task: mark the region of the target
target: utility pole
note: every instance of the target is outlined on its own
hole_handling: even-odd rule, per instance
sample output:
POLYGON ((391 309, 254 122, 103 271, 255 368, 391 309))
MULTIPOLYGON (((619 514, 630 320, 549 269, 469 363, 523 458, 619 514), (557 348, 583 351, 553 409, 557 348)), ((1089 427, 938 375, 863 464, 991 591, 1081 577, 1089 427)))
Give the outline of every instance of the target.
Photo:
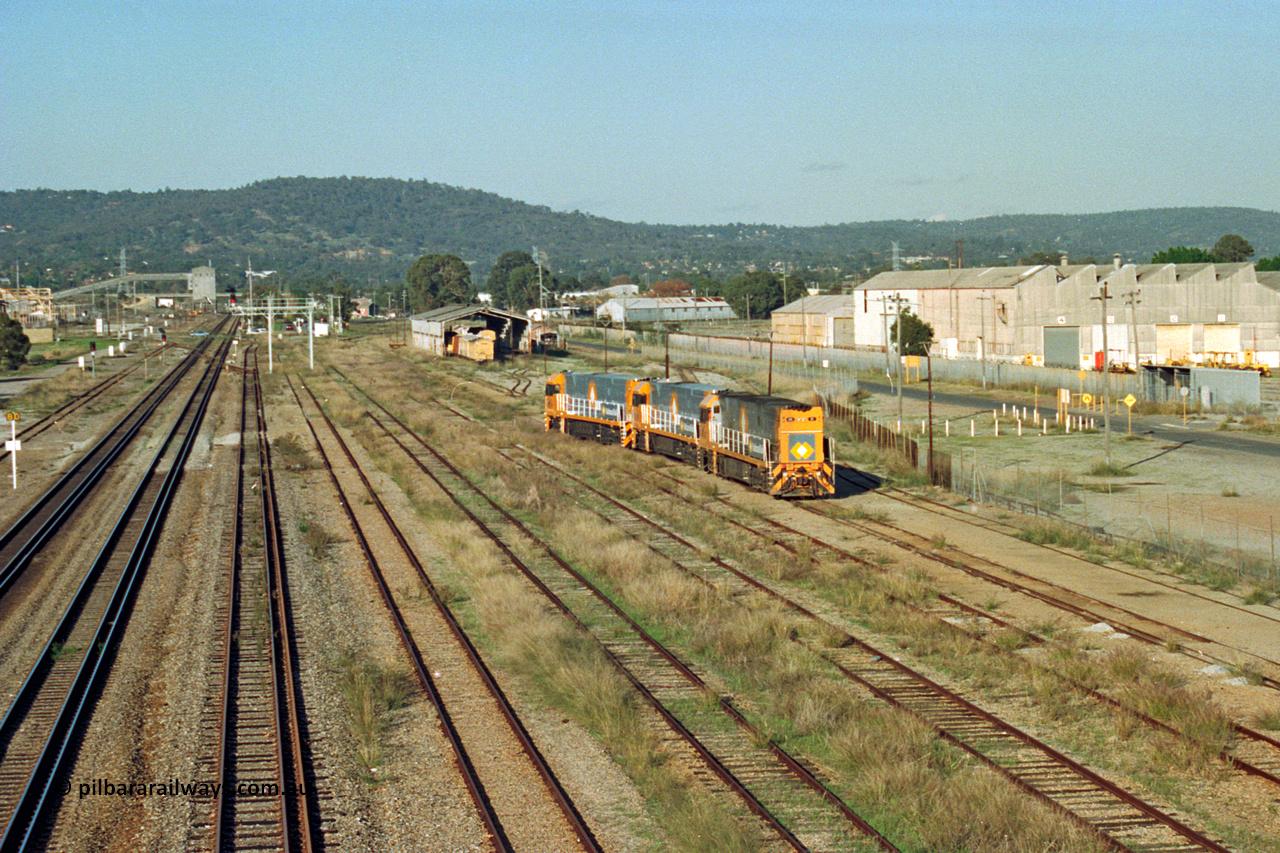
POLYGON ((898 379, 898 427, 901 432, 903 421, 903 378, 902 335, 902 303, 910 301, 895 292, 894 296, 885 298, 886 338, 886 357, 888 361, 889 343, 888 336, 889 332, 888 323, 889 312, 888 304, 891 300, 894 304, 894 316, 896 316, 897 359, 898 365, 897 375, 898 379))
POLYGON ((929 350, 926 354, 928 373, 928 436, 929 440, 928 461, 928 473, 931 486, 936 485, 934 461, 934 434, 931 356, 931 340, 929 350))
POLYGON ((1140 356, 1137 339, 1136 326, 1136 305, 1142 301, 1137 298, 1141 292, 1141 288, 1136 288, 1124 294, 1125 301, 1130 310, 1130 335, 1133 353, 1134 372, 1138 374, 1140 366, 1139 361, 1140 356))
POLYGON ((981 366, 982 385, 983 389, 987 389, 987 376, 985 367, 987 343, 985 331, 985 322, 986 310, 983 302, 990 301, 994 297, 987 295, 981 295, 976 298, 979 303, 980 309, 980 327, 981 329, 979 341, 980 342, 979 355, 981 366))
POLYGON ((903 405, 904 365, 905 359, 903 354, 902 335, 904 323, 901 305, 902 300, 900 296, 896 303, 897 313, 896 325, 897 327, 896 344, 898 368, 898 413, 899 433, 902 433, 904 416, 903 405))
POLYGON ((802 324, 802 350, 803 364, 808 368, 807 347, 807 339, 808 335, 807 322, 807 313, 805 309, 805 299, 807 295, 807 288, 802 288, 801 302, 802 324))
POLYGON ((1111 440, 1109 410, 1110 385, 1109 378, 1109 359, 1107 329, 1107 323, 1108 319, 1106 311, 1107 301, 1109 297, 1108 286, 1105 281, 1100 288, 1100 295, 1089 298, 1100 301, 1101 313, 1102 337, 1103 354, 1102 367, 1104 374, 1104 423, 1106 464, 1110 468, 1111 460, 1111 440))
POLYGON ((768 378, 767 395, 772 396, 772 380, 773 358, 773 332, 771 328, 769 335, 769 350, 768 373, 768 378))
POLYGON ((882 315, 884 322, 885 371, 887 376, 891 381, 892 373, 890 367, 890 349, 889 345, 890 329, 888 318, 891 314, 889 310, 889 302, 891 298, 897 298, 884 295, 882 298, 882 315))

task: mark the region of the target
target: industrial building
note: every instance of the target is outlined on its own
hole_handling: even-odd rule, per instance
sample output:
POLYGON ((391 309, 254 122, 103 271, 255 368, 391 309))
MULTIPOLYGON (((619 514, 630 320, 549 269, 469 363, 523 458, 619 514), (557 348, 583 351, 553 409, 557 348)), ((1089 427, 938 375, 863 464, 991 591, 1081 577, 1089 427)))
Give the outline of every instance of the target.
POLYGON ((676 297, 634 297, 610 299, 596 309, 596 319, 617 324, 633 323, 678 323, 714 320, 735 320, 738 316, 723 298, 702 296, 680 296, 676 297))
POLYGON ((1117 256, 1112 264, 1050 265, 883 272, 857 287, 851 295, 808 297, 778 309, 773 315, 774 341, 883 351, 898 310, 908 310, 933 326, 937 356, 1016 362, 1068 368, 1100 368, 1103 362, 1135 366, 1139 363, 1216 365, 1249 363, 1280 367, 1280 273, 1257 272, 1252 263, 1122 264, 1117 256), (1102 323, 1106 324, 1105 356, 1102 323))

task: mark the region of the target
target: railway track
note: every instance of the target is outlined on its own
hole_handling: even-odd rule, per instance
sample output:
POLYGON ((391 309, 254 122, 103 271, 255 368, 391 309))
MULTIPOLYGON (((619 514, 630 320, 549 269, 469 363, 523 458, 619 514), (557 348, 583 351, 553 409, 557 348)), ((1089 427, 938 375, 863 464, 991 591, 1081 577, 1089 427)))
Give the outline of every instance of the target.
POLYGON ((593 508, 606 520, 632 532, 635 537, 713 589, 761 592, 809 619, 839 639, 827 650, 810 643, 809 648, 877 697, 930 725, 939 735, 1033 795, 1102 835, 1119 850, 1143 850, 1153 846, 1167 851, 1226 851, 1225 847, 1061 753, 932 680, 848 631, 839 616, 821 603, 802 601, 752 576, 667 529, 542 456, 537 457, 591 492, 593 508))
MULTIPOLYGON (((963 633, 985 646, 989 652, 1008 656, 1022 666, 1039 670, 1042 675, 1049 675, 1072 687, 1079 693, 1127 714, 1153 728, 1184 740, 1191 740, 1179 730, 1086 684, 1075 682, 1057 670, 1015 655, 989 638, 983 624, 995 630, 1015 633, 1020 639, 1019 645, 1047 645, 1046 638, 945 593, 937 593, 931 606, 919 606, 907 599, 896 599, 896 604, 918 614, 924 615, 958 633, 963 633)), ((726 523, 758 537, 804 561, 817 564, 820 556, 854 563, 871 573, 887 575, 883 567, 847 549, 818 538, 770 516, 736 513, 731 502, 718 495, 709 499, 699 495, 699 506, 712 509, 726 523)), ((1218 755, 1227 766, 1280 787, 1280 741, 1238 721, 1232 721, 1233 748, 1218 755)), ((678 486, 688 488, 684 480, 659 470, 660 475, 678 486)), ((675 491, 658 486, 663 493, 682 502, 688 499, 675 491)), ((921 549, 923 557, 931 553, 921 549)))
MULTIPOLYGON (((155 414, 199 361, 204 347, 188 355, 162 382, 158 383, 43 494, 0 537, 0 596, 5 596, 17 583, 35 555, 45 547, 134 440, 150 425, 155 414)), ((3 601, 1 613, 8 611, 11 602, 3 601)), ((205 348, 212 346, 212 340, 206 339, 205 348)))
POLYGON ((0 723, 0 746, 3 750, 3 769, 0 773, 0 816, 6 823, 0 846, 4 851, 33 849, 43 844, 64 792, 69 789, 68 775, 83 729, 92 717, 93 707, 108 678, 149 561, 220 374, 221 364, 231 343, 226 340, 208 364, 137 487, 126 502, 114 528, 0 723))
POLYGON ((570 799, 471 640, 441 596, 408 541, 372 487, 352 452, 307 385, 301 382, 309 407, 290 380, 289 384, 344 508, 419 684, 436 711, 444 737, 453 750, 455 762, 495 850, 540 849, 600 851, 595 835, 570 799), (410 577, 429 593, 433 613, 408 618, 391 591, 392 585, 410 577), (344 486, 333 462, 339 453, 344 467, 353 475, 377 514, 362 521, 348 498, 352 485, 344 486), (408 565, 395 577, 387 564, 391 559, 408 565), (325 425, 325 438, 315 427, 315 421, 325 425))
MULTIPOLYGON (((1168 645, 1172 640, 1184 644, 1196 644, 1196 659, 1235 667, 1240 659, 1248 658, 1271 669, 1274 675, 1261 670, 1255 674, 1259 683, 1273 690, 1280 690, 1280 661, 1254 651, 1229 646, 1110 602, 1059 585, 987 558, 968 553, 951 544, 948 555, 933 553, 931 559, 1011 591, 1030 596, 1084 619, 1106 623, 1151 645, 1168 645), (1223 648, 1237 657, 1231 661, 1214 651, 1213 647, 1223 648)), ((1045 542, 1033 546, 1047 554, 1056 554, 1073 561, 1084 561, 1114 574, 1200 600, 1206 605, 1238 612, 1273 623, 1280 631, 1280 615, 1243 607, 1199 592, 1185 584, 1173 584, 1151 574, 1134 571, 1092 559, 1045 542)), ((894 489, 879 487, 875 494, 910 508, 953 520, 994 533, 1028 548, 1030 544, 1018 536, 1018 528, 996 522, 975 519, 943 504, 894 489)), ((930 552, 923 538, 890 521, 870 518, 860 521, 844 519, 838 520, 868 535, 917 554, 930 552)), ((838 476, 850 483, 866 482, 870 476, 862 472, 840 469, 838 476)))
POLYGON ((710 588, 722 591, 729 597, 762 591, 840 639, 835 649, 810 648, 875 696, 925 722, 942 737, 1032 795, 1080 824, 1098 832, 1117 850, 1222 851, 1229 849, 1164 811, 1136 797, 1095 772, 1005 722, 851 634, 839 616, 821 603, 801 601, 751 576, 671 531, 543 456, 531 454, 586 490, 591 497, 579 503, 609 523, 627 531, 637 540, 710 588))
POLYGON ((188 839, 198 848, 212 850, 268 849, 309 851, 323 848, 310 757, 305 750, 301 688, 296 679, 292 610, 286 582, 282 532, 275 500, 274 478, 256 352, 248 347, 243 356, 235 516, 225 548, 228 566, 223 587, 226 597, 217 612, 222 626, 219 664, 210 668, 209 700, 203 715, 202 772, 216 781, 220 795, 210 803, 208 820, 193 826, 188 839))
MULTIPOLYGON (((886 519, 868 517, 861 519, 835 518, 822 510, 806 506, 800 508, 851 528, 867 536, 1014 593, 1024 595, 1089 622, 1102 622, 1148 645, 1167 648, 1173 645, 1199 662, 1209 662, 1235 669, 1244 658, 1269 668, 1274 674, 1259 669, 1252 677, 1261 686, 1280 691, 1280 662, 1254 651, 1231 646, 1111 602, 1063 586, 990 559, 967 552, 950 542, 943 554, 920 535, 886 519)), ((887 498, 911 508, 962 522, 1016 541, 1018 545, 1086 563, 1151 586, 1199 599, 1209 606, 1220 607, 1275 624, 1280 630, 1280 617, 1255 609, 1249 609, 1200 593, 1184 584, 1176 585, 1156 577, 1092 560, 1050 545, 1028 543, 1002 525, 977 522, 933 501, 886 493, 887 498)))
MULTIPOLYGON (((140 364, 136 363, 107 377, 84 392, 73 397, 51 412, 29 423, 17 432, 17 438, 26 443, 57 425, 64 419, 96 399, 142 368, 140 364)), ((0 462, 8 458, 10 451, 0 451, 0 462)), ((145 359, 151 357, 155 352, 143 354, 145 359)), ((156 350, 163 350, 165 346, 160 346, 156 350)))
POLYGON ((369 414, 374 423, 411 460, 442 489, 553 606, 601 646, 606 655, 671 728, 698 754, 718 780, 747 805, 774 833, 797 849, 830 850, 861 849, 895 850, 894 845, 839 798, 809 766, 764 735, 732 701, 716 692, 696 671, 646 631, 603 591, 574 569, 507 511, 478 488, 438 451, 373 398, 383 417, 369 414))

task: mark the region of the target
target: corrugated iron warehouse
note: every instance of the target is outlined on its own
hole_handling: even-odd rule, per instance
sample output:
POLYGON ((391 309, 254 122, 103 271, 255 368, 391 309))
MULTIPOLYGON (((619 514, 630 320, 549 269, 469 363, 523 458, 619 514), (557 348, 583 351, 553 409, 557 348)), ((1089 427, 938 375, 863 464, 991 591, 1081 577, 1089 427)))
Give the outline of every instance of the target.
POLYGON ((1280 367, 1280 273, 1257 271, 1252 263, 1213 264, 1120 264, 1118 257, 1114 264, 1052 265, 885 272, 858 286, 851 295, 807 297, 780 308, 772 315, 775 341, 882 351, 899 308, 913 312, 934 328, 935 353, 946 357, 1018 362, 1070 368, 1096 368, 1102 363, 1102 325, 1105 312, 1108 363, 1134 365, 1138 363, 1229 364, 1257 363, 1280 367), (1099 297, 1105 284, 1107 295, 1105 306, 1099 297))

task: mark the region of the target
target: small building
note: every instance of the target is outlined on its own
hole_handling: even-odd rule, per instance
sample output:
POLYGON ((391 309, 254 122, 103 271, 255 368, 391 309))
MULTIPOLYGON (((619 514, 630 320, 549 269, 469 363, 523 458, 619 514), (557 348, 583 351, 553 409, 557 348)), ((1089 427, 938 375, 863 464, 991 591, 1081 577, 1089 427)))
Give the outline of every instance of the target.
POLYGON ((841 295, 811 295, 802 298, 777 309, 771 315, 773 339, 776 343, 853 348, 856 342, 854 327, 855 313, 850 296, 841 295))
POLYGON ((722 297, 687 296, 683 297, 634 297, 610 299, 596 309, 596 319, 617 324, 632 323, 682 323, 715 320, 737 320, 737 315, 722 297))
POLYGON ((493 358, 509 352, 531 352, 532 340, 529 334, 530 320, 526 316, 485 305, 474 304, 469 305, 450 305, 415 315, 411 318, 412 342, 414 346, 441 356, 459 353, 459 346, 453 340, 460 335, 493 340, 493 358), (480 334, 486 331, 493 332, 492 338, 480 334))

